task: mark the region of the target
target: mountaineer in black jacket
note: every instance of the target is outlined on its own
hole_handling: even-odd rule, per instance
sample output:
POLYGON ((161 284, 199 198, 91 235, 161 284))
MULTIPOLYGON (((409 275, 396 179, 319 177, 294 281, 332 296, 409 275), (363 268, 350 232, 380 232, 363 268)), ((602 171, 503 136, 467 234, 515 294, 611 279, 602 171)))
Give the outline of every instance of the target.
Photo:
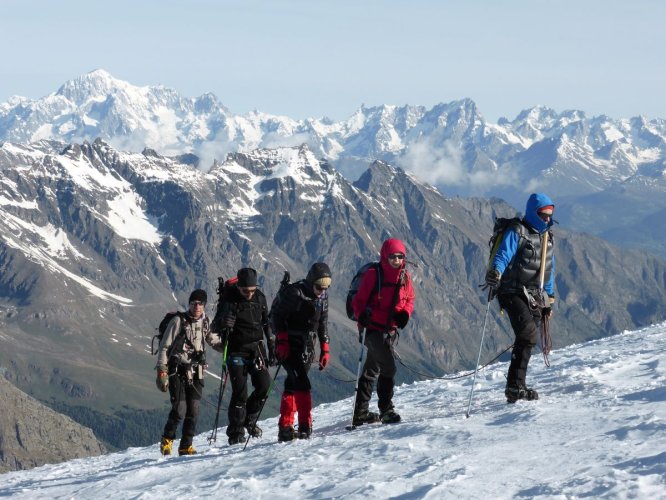
POLYGON ((263 431, 256 425, 257 417, 268 392, 271 380, 268 371, 268 366, 275 364, 274 341, 268 320, 268 309, 265 296, 257 287, 257 271, 251 268, 242 268, 237 273, 237 283, 216 313, 211 329, 217 332, 223 332, 227 340, 227 365, 232 387, 232 393, 228 411, 228 426, 226 431, 230 445, 245 442, 245 428, 252 437, 260 437, 263 431), (254 390, 248 399, 247 390, 247 380, 249 374, 254 390), (265 337, 268 348, 268 358, 262 341, 265 337))

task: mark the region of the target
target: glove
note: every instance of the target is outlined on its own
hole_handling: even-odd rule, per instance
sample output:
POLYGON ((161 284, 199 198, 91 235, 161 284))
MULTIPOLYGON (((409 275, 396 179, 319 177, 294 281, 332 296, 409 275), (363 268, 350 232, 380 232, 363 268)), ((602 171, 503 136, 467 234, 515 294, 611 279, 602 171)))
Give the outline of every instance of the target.
POLYGON ((319 363, 319 369, 320 371, 326 368, 328 364, 330 356, 329 351, 329 347, 328 343, 321 343, 321 347, 319 363))
POLYGON ((166 365, 159 365, 157 369, 157 373, 156 384, 157 388, 162 392, 167 392, 169 385, 169 379, 166 365))
POLYGON ((405 310, 397 312, 394 316, 394 319, 398 328, 403 329, 404 329, 408 322, 409 318, 409 314, 405 310))
POLYGON ((230 314, 223 318, 222 324, 223 328, 225 328, 231 331, 234 328, 235 324, 236 318, 234 315, 230 314))
POLYGON ((276 354, 276 348, 275 341, 273 337, 269 337, 267 341, 268 353, 268 365, 272 367, 273 366, 277 366, 278 362, 276 354))
POLYGON ((288 358, 290 351, 288 333, 287 331, 280 331, 276 336, 276 347, 275 351, 276 355, 278 361, 283 362, 288 358))
POLYGON ((542 316, 550 318, 552 315, 552 305, 553 305, 555 301, 555 297, 553 296, 548 296, 547 304, 549 304, 547 306, 542 309, 542 316))
POLYGON ((358 320, 358 324, 364 327, 366 327, 370 324, 371 320, 371 313, 370 309, 366 308, 359 316, 358 320))
POLYGON ((494 290, 494 289, 498 288, 500 283, 501 275, 497 269, 493 268, 487 271, 485 278, 485 282, 487 286, 494 290))

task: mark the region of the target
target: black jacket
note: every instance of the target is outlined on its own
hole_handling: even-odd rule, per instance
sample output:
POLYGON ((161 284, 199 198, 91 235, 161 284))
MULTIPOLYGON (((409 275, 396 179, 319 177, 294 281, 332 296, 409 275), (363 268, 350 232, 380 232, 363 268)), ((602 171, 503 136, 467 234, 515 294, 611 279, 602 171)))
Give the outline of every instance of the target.
POLYGON ((315 296, 311 285, 306 280, 301 280, 286 287, 280 294, 280 298, 272 312, 273 318, 273 324, 276 332, 286 331, 291 335, 305 335, 311 332, 316 333, 320 343, 329 343, 329 338, 327 330, 328 310, 328 301, 327 292, 323 292, 319 298, 315 296))
POLYGON ((265 295, 258 289, 249 301, 237 289, 233 289, 228 298, 218 308, 212 324, 213 331, 222 331, 227 330, 228 345, 227 350, 228 354, 255 354, 264 337, 268 341, 271 337, 271 331, 268 319, 268 309, 265 295), (232 328, 226 326, 233 324, 232 328))

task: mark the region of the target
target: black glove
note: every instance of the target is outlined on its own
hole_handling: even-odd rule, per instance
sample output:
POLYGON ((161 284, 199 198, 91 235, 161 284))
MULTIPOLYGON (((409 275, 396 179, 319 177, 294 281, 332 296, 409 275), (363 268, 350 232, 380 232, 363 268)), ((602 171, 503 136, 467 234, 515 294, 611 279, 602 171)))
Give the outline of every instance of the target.
POLYGON ((499 286, 501 278, 500 272, 497 269, 493 268, 488 270, 485 277, 485 281, 486 285, 492 289, 497 289, 499 286))
POLYGON ((222 327, 232 331, 234 327, 236 319, 235 315, 229 314, 223 318, 222 325, 222 327))
POLYGON ((394 316, 394 319, 398 328, 403 329, 404 329, 408 322, 409 318, 409 314, 405 310, 397 312, 394 316))
POLYGON ((371 313, 370 309, 366 309, 359 315, 358 322, 361 326, 367 327, 370 324, 371 320, 371 313))
POLYGON ((275 350, 275 341, 273 337, 269 337, 267 341, 268 353, 268 365, 272 367, 273 366, 277 366, 278 362, 275 350))

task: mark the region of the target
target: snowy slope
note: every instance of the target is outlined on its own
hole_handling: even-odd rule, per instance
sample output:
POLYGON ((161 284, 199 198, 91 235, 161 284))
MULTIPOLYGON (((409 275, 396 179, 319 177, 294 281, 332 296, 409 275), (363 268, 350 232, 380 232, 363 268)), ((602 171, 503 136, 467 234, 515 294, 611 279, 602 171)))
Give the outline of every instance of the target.
POLYGON ((0 476, 0 496, 19 498, 155 498, 195 497, 272 498, 479 498, 548 497, 666 498, 666 323, 553 352, 549 369, 535 353, 529 379, 542 395, 540 401, 506 405, 502 394, 506 364, 498 364, 480 371, 470 418, 464 418, 472 379, 434 380, 397 387, 395 402, 405 421, 393 426, 376 425, 349 433, 344 428, 349 420, 351 400, 317 406, 314 412, 314 433, 312 440, 277 444, 275 418, 263 421, 264 438, 251 442, 246 451, 226 446, 222 428, 216 445, 208 446, 204 432, 195 441, 199 456, 160 458, 157 446, 131 449, 101 457, 74 461, 0 476))

